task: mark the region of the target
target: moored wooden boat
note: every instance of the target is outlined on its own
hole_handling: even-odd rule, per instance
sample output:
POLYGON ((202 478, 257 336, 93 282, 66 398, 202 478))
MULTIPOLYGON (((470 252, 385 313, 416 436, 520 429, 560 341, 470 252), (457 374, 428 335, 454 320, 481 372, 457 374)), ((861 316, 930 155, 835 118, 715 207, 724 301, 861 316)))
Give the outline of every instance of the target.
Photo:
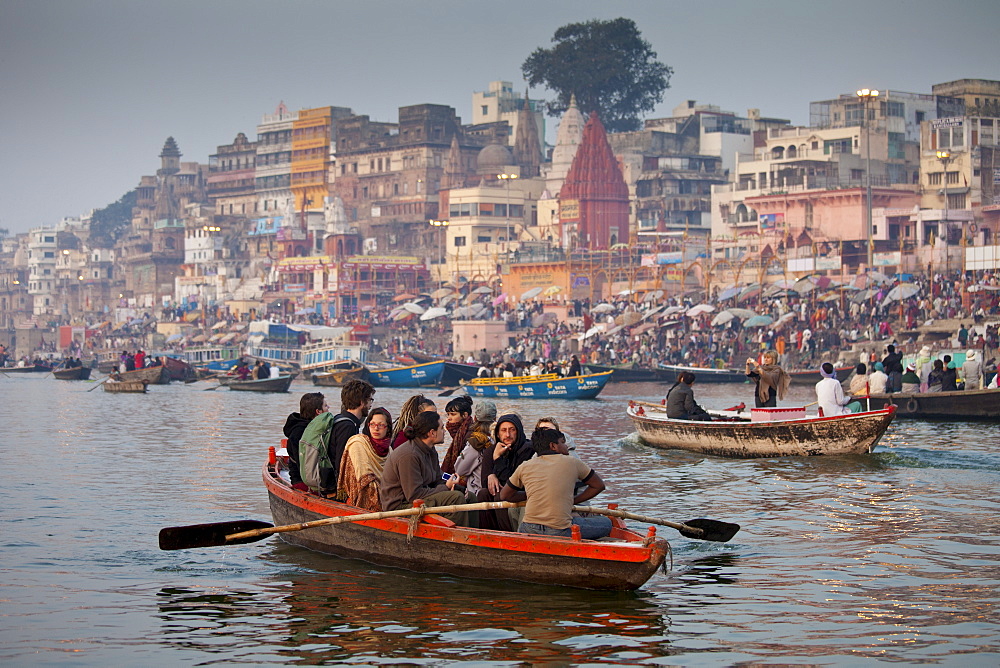
POLYGON ((708 422, 672 419, 667 417, 664 407, 630 402, 627 411, 642 441, 655 447, 670 449, 679 449, 705 454, 737 458, 857 454, 871 452, 892 421, 897 411, 893 406, 878 410, 838 416, 821 417, 817 416, 759 421, 740 418, 708 422))
POLYGON ((662 375, 658 370, 650 368, 641 367, 634 364, 610 365, 587 363, 586 366, 591 373, 612 372, 610 382, 656 382, 660 380, 662 375))
POLYGON ((88 380, 91 374, 91 368, 89 367, 79 366, 81 367, 72 367, 64 369, 56 369, 52 371, 54 378, 61 380, 88 380))
POLYGON ((444 367, 443 360, 429 363, 380 369, 370 369, 371 374, 370 380, 374 387, 413 387, 435 385, 439 383, 444 367))
POLYGON ((464 380, 470 380, 476 377, 479 369, 479 365, 473 364, 469 364, 446 360, 439 383, 443 386, 457 386, 464 380))
POLYGON ((562 377, 555 374, 537 376, 525 376, 509 378, 491 378, 475 379, 464 384, 465 389, 470 396, 492 398, 536 398, 589 399, 597 397, 609 380, 612 372, 604 372, 577 376, 562 377))
POLYGON ((241 381, 237 380, 230 380, 226 385, 230 390, 258 392, 288 392, 293 378, 290 374, 273 378, 241 381))
MULTIPOLYGON (((416 525, 412 539, 406 538, 411 525, 409 518, 391 518, 324 526, 278 534, 285 542, 343 558, 357 559, 385 567, 394 567, 418 572, 447 574, 457 577, 496 580, 515 580, 539 584, 610 590, 631 590, 639 588, 662 566, 670 547, 666 541, 630 531, 621 520, 614 518, 610 540, 593 541, 458 527, 441 516, 430 515, 416 525)), ((273 467, 264 465, 263 476, 275 525, 286 525, 339 516, 365 514, 366 510, 295 490, 277 475, 273 467)))
POLYGON ((170 379, 169 374, 164 366, 156 366, 120 373, 121 381, 126 382, 134 381, 145 382, 151 384, 168 384, 170 379))
POLYGON ((898 417, 905 418, 947 420, 976 420, 1000 422, 1000 389, 984 389, 978 390, 919 393, 872 394, 870 398, 872 408, 895 404, 898 408, 898 417))
POLYGON ((144 381, 123 381, 115 382, 110 380, 103 383, 102 387, 105 392, 114 393, 146 393, 148 383, 144 381))
POLYGON ((676 382, 678 374, 683 371, 690 371, 696 375, 697 383, 742 383, 747 382, 746 370, 734 369, 720 369, 704 367, 693 367, 678 365, 671 365, 659 364, 660 380, 671 383, 676 382))
POLYGON ((18 366, 10 367, 4 367, 0 368, 0 372, 8 374, 19 373, 28 373, 43 372, 47 373, 53 371, 53 366, 45 364, 36 364, 32 363, 22 367, 18 366))
POLYGON ((335 365, 329 369, 324 373, 313 373, 312 378, 313 384, 319 386, 341 386, 353 379, 364 380, 368 380, 370 376, 370 370, 364 365, 357 362, 350 361, 335 365))
MULTIPOLYGON (((805 370, 786 371, 791 380, 791 384, 814 386, 822 379, 818 368, 805 370)), ((855 368, 851 366, 835 368, 838 381, 843 382, 850 376, 855 368)))
POLYGON ((184 360, 169 356, 163 356, 164 364, 170 380, 189 381, 196 378, 196 374, 192 365, 184 360))

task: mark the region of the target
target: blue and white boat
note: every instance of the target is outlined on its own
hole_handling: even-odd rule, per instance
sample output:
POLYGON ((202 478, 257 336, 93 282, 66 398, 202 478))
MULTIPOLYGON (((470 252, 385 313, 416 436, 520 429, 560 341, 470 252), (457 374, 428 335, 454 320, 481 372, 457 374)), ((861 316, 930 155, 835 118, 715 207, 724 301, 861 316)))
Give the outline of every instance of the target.
POLYGON ((609 371, 587 375, 564 377, 554 374, 539 376, 525 376, 509 378, 477 379, 468 382, 464 386, 469 396, 489 398, 534 398, 589 399, 597 397, 609 380, 613 372, 609 371))
POLYGON ((416 365, 388 368, 370 368, 370 381, 374 387, 414 387, 439 384, 444 368, 444 360, 416 365))

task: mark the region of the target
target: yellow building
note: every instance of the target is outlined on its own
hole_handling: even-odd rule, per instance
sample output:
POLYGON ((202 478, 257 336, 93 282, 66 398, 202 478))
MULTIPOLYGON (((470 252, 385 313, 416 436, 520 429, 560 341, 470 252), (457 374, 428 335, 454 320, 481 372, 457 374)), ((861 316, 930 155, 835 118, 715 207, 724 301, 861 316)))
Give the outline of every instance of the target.
POLYGON ((352 112, 349 108, 327 106, 317 108, 300 110, 297 117, 292 123, 291 190, 295 199, 295 211, 323 211, 324 199, 328 194, 328 175, 331 159, 331 142, 336 142, 335 119, 351 116, 352 112))

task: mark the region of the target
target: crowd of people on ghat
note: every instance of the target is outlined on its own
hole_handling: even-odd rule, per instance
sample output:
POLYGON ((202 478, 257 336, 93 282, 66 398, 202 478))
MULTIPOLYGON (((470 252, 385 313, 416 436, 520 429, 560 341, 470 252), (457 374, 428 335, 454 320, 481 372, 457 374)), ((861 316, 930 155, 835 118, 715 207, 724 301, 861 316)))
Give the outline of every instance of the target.
POLYGON ((573 456, 557 421, 549 416, 539 419, 529 437, 517 413, 498 414, 494 402, 485 399, 474 406, 471 398, 463 395, 448 401, 443 419, 435 403, 423 395, 413 395, 402 405, 395 421, 387 407, 373 407, 376 389, 365 380, 349 380, 341 389, 341 411, 333 415, 324 395, 318 391, 302 395, 298 411, 289 415, 282 430, 286 438, 282 475, 294 489, 375 512, 405 508, 420 500, 426 508, 445 507, 488 501, 525 502, 523 506, 468 512, 460 510, 443 514, 457 525, 533 534, 571 536, 573 525, 580 527, 581 537, 594 539, 609 535, 612 522, 604 516, 577 516, 572 508, 604 491, 605 483, 588 465, 573 456), (438 447, 445 449, 440 459, 438 447))

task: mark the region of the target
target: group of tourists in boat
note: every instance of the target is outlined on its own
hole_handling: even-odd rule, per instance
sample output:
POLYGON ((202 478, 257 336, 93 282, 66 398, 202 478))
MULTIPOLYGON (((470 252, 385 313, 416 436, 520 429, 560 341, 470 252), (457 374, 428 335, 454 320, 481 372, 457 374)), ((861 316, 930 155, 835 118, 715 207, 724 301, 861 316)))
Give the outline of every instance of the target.
POLYGON ((353 379, 341 387, 341 412, 332 414, 325 396, 317 391, 302 395, 298 411, 289 415, 284 426, 287 481, 291 488, 375 512, 408 508, 418 499, 429 508, 492 501, 527 502, 523 507, 453 513, 447 517, 460 526, 554 536, 570 536, 573 525, 580 527, 583 538, 599 538, 609 534, 613 525, 607 517, 574 515, 572 508, 606 489, 599 475, 579 459, 570 457, 566 437, 553 417, 538 419, 530 436, 525 431, 521 416, 511 412, 498 416, 495 403, 486 399, 473 406, 472 398, 462 395, 448 401, 443 420, 434 401, 420 394, 411 396, 402 406, 395 421, 386 407, 374 407, 375 388, 367 381, 353 379), (451 436, 442 461, 436 449, 451 436))

